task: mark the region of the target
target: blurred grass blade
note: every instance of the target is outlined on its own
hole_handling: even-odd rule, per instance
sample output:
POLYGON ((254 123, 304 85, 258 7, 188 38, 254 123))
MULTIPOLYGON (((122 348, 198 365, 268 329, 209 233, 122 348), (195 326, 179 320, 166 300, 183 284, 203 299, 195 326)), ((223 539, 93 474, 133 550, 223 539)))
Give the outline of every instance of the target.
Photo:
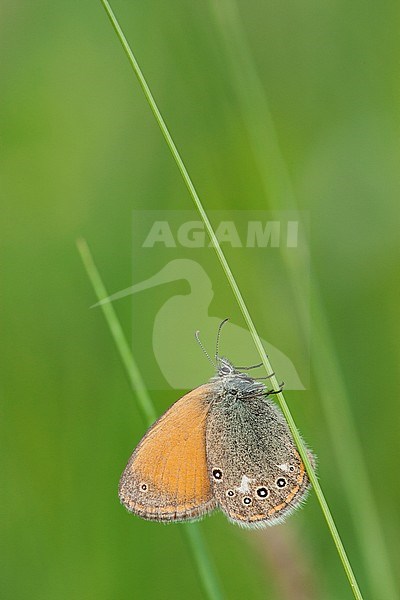
MULTIPOLYGON (((147 100, 184 180, 185 184, 204 223, 216 253, 241 310, 267 372, 271 373, 273 371, 245 302, 216 237, 210 222, 188 173, 158 108, 135 57, 107 0, 101 0, 109 18, 138 79, 147 100)), ((277 398, 305 465, 331 534, 354 595, 359 600, 363 598, 329 508, 317 478, 313 470, 307 454, 306 448, 302 440, 282 393, 278 392, 277 398)), ((273 388, 279 391, 279 383, 274 375, 270 381, 273 388)))
MULTIPOLYGON (((129 379, 132 388, 136 394, 138 406, 145 423, 149 426, 156 420, 156 413, 139 370, 130 350, 112 303, 108 303, 100 305, 119 353, 129 379)), ((100 300, 108 296, 107 292, 95 265, 85 239, 78 239, 77 246, 87 273, 97 297, 100 300)))
MULTIPOLYGON (((135 393, 140 411, 144 420, 148 426, 152 424, 156 418, 156 412, 137 365, 131 352, 111 302, 101 305, 105 318, 128 376, 132 388, 135 393)), ((209 557, 198 523, 187 523, 182 525, 189 549, 207 598, 211 600, 219 600, 223 598, 218 581, 209 557)), ((78 239, 77 245, 84 267, 91 282, 96 296, 99 301, 108 296, 107 291, 98 272, 85 239, 78 239)))
MULTIPOLYGON (((348 395, 336 357, 331 334, 320 295, 318 284, 311 271, 311 288, 313 312, 313 343, 315 350, 313 357, 313 370, 326 416, 332 445, 339 468, 339 477, 343 477, 345 493, 364 562, 365 575, 368 580, 373 597, 397 598, 395 579, 391 569, 389 557, 384 541, 360 442, 349 405, 348 395)), ((281 151, 277 134, 265 91, 255 66, 243 28, 237 5, 234 0, 208 0, 215 17, 217 38, 221 40, 238 102, 249 137, 265 194, 272 210, 298 209, 298 203, 292 185, 288 169, 281 151)), ((303 302, 307 295, 304 284, 307 280, 298 263, 293 261, 293 255, 281 246, 283 260, 288 272, 288 279, 292 286, 300 322, 303 328, 308 328, 308 309, 303 302)))

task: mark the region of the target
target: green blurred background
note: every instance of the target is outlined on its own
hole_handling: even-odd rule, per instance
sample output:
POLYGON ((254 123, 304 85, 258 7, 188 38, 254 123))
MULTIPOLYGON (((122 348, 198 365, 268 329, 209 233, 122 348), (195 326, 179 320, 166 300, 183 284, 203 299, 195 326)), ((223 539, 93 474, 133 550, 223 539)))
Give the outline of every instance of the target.
MULTIPOLYGON (((1 463, 2 467, 1 596, 8 599, 41 599, 204 598, 200 582, 179 525, 165 526, 139 520, 123 511, 116 496, 117 481, 130 453, 145 429, 101 312, 87 310, 95 299, 75 246, 76 237, 85 236, 110 293, 131 283, 131 215, 133 209, 191 209, 190 199, 100 3, 27 1, 1 3, 1 85, 2 290, 1 463)), ((399 343, 398 294, 399 239, 398 2, 239 2, 237 16, 231 2, 115 1, 114 6, 207 209, 297 209, 309 211, 311 259, 319 286, 333 348, 332 363, 337 363, 348 391, 347 406, 356 423, 356 435, 361 442, 391 571, 398 562, 399 519, 398 436, 399 343), (259 157, 268 157, 271 139, 256 138, 268 121, 259 93, 267 100, 298 206, 278 186, 284 181, 274 143, 263 174, 259 157), (239 30, 248 39, 251 63, 259 78, 257 91, 250 86, 257 80, 239 75, 249 68, 240 50, 239 30)), ((203 521, 201 528, 227 598, 351 599, 351 593, 313 493, 306 506, 283 525, 255 533, 235 528, 219 514, 203 521)), ((351 491, 352 511, 344 491, 345 482, 360 476, 350 456, 346 464, 337 462, 330 424, 320 398, 328 398, 336 413, 329 372, 318 372, 307 392, 289 392, 286 397, 302 433, 319 457, 319 476, 366 598, 378 598, 363 556, 368 552, 388 565, 363 510, 353 521, 365 497, 351 491)), ((296 297, 288 302, 291 274, 281 260, 288 291, 258 299, 244 292, 256 321, 275 328, 282 305, 296 323, 296 297)), ((318 371, 321 338, 319 300, 311 296, 311 368, 318 371)), ((128 338, 135 317, 128 302, 116 306, 128 338)), ((176 391, 151 393, 159 413, 176 399, 176 391)), ((396 598, 389 580, 380 572, 380 600, 396 598)), ((234 303, 228 291, 209 310, 216 316, 234 303)), ((246 282, 247 264, 234 264, 239 283, 246 282)), ((352 448, 353 441, 336 428, 342 448, 352 448)), ((262 264, 253 267, 255 276, 263 278, 262 264)))

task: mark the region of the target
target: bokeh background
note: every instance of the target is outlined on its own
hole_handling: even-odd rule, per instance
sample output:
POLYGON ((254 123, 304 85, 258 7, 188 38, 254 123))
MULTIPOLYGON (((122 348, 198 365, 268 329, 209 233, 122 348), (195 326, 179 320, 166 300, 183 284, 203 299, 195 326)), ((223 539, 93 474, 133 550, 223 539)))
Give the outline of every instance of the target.
MULTIPOLYGON (((192 209, 191 201, 100 3, 3 1, 1 5, 1 186, 2 190, 1 397, 2 529, 1 596, 10 600, 205 598, 180 526, 165 526, 141 521, 123 511, 115 494, 121 470, 144 430, 136 402, 100 311, 87 310, 95 299, 74 243, 80 235, 86 238, 109 291, 123 289, 131 279, 131 210, 192 209)), ((114 6, 207 209, 305 210, 310 218, 310 255, 317 288, 310 289, 311 383, 306 392, 289 392, 286 397, 302 433, 319 457, 319 476, 366 598, 396 598, 394 569, 399 559, 398 397, 399 381, 399 241, 398 4, 394 2, 234 2, 114 1, 114 6), (364 468, 353 452, 360 442, 374 504, 365 495, 364 468)), ((313 493, 306 506, 283 525, 255 533, 233 527, 219 514, 202 521, 201 529, 226 598, 334 600, 353 597, 313 493)), ((237 262, 234 269, 256 322, 273 330, 286 320, 298 324, 297 344, 301 347, 301 275, 282 258, 283 285, 261 298, 247 289, 248 264, 237 262)), ((130 302, 120 302, 116 308, 128 338, 135 318, 130 302)), ((228 290, 210 306, 210 315, 224 314, 226 306, 240 319, 228 290)), ((174 390, 151 392, 159 414, 177 398, 174 390)), ((251 266, 255 278, 263 278, 262 264, 251 266)))

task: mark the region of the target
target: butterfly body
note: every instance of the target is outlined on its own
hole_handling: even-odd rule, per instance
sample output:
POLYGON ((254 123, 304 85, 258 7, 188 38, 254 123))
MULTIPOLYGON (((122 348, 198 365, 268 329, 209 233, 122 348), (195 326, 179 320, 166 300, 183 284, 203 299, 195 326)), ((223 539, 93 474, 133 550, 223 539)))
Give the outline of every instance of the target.
POLYGON ((191 391, 171 406, 165 414, 152 425, 132 455, 120 480, 119 497, 128 510, 145 519, 169 522, 193 520, 200 517, 216 508, 220 508, 230 520, 240 525, 252 527, 270 525, 280 521, 301 503, 309 487, 308 477, 286 422, 281 412, 268 396, 269 392, 263 383, 238 370, 226 358, 218 358, 218 373, 209 382, 191 391))

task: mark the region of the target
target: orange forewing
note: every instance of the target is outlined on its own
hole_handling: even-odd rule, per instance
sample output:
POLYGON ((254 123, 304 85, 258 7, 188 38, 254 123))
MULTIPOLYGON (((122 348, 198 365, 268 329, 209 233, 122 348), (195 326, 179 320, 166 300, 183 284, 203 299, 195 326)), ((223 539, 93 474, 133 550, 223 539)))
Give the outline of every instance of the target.
POLYGON ((181 398, 162 416, 150 428, 132 455, 125 470, 122 475, 119 488, 119 497, 128 510, 146 519, 165 521, 190 519, 200 516, 216 506, 212 494, 207 470, 205 437, 207 416, 210 404, 210 385, 202 385, 181 398))

